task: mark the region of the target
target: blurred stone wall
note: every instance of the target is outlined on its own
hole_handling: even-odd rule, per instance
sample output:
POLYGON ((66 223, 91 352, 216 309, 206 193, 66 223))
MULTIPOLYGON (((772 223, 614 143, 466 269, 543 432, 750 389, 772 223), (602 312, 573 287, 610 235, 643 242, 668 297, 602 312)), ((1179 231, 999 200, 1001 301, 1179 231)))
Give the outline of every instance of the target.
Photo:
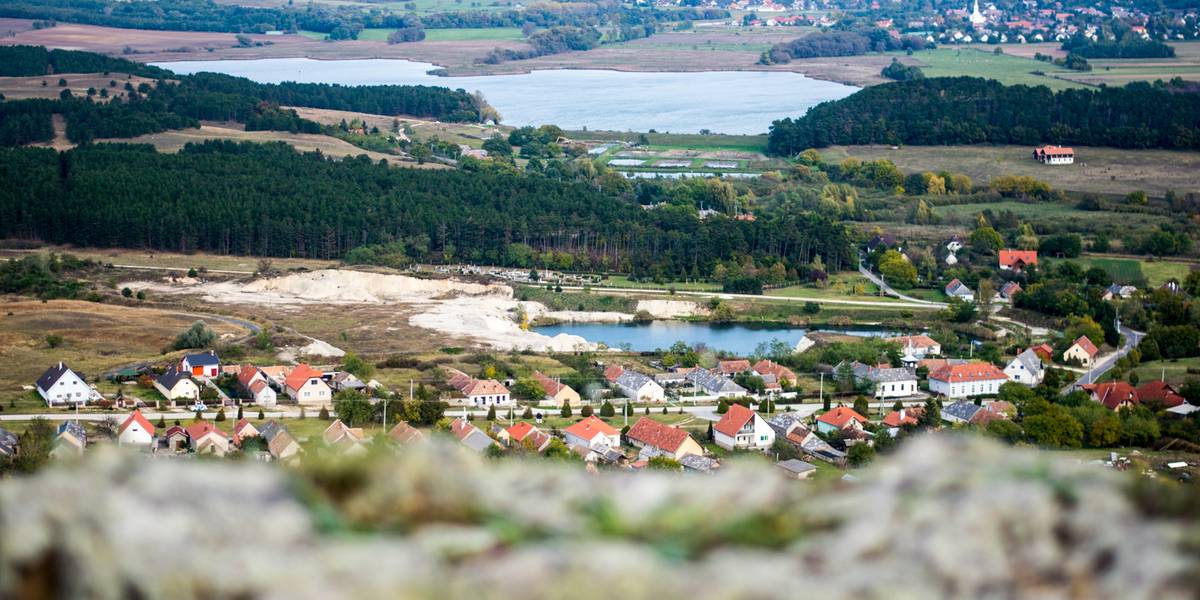
POLYGON ((98 451, 80 464, 55 467, 30 478, 0 480, 0 598, 290 598, 654 599, 737 598, 981 598, 1178 599, 1198 597, 1197 520, 1147 515, 1130 498, 1122 475, 1045 453, 1000 446, 975 437, 932 436, 912 441, 850 484, 823 486, 788 480, 760 461, 729 464, 714 476, 685 476, 657 472, 588 474, 573 466, 511 460, 489 461, 437 442, 358 462, 315 462, 296 470, 249 462, 155 460, 98 451))

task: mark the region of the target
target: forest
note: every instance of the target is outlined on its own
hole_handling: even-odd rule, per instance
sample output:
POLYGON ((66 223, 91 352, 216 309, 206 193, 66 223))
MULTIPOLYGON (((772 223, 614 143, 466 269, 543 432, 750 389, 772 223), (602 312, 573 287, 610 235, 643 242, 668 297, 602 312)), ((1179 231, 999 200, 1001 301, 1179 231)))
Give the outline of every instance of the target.
POLYGON ((511 60, 522 60, 571 51, 582 51, 592 49, 599 45, 602 35, 597 29, 590 27, 585 28, 575 27, 555 27, 550 29, 532 34, 526 40, 531 49, 526 50, 515 50, 500 48, 494 49, 485 57, 481 61, 488 64, 494 64, 511 60))
POLYGON ((786 64, 792 60, 805 58, 860 55, 870 52, 879 52, 904 49, 918 50, 926 48, 929 44, 921 37, 907 36, 898 39, 891 37, 887 31, 875 27, 858 31, 826 31, 810 34, 789 42, 776 44, 762 54, 760 64, 786 64))
POLYGON ((1096 90, 1076 89, 1054 92, 1043 86, 1005 86, 993 80, 968 77, 918 79, 869 87, 843 99, 824 103, 810 109, 802 118, 777 120, 770 127, 768 150, 775 155, 793 155, 806 149, 839 144, 909 144, 913 145, 1008 144, 1030 145, 1042 143, 1133 148, 1200 149, 1200 95, 1178 90, 1167 84, 1135 82, 1122 87, 1106 87, 1096 90))
POLYGON ((1095 41, 1080 35, 1069 39, 1063 43, 1062 49, 1089 59, 1124 59, 1147 58, 1174 58, 1176 54, 1174 48, 1160 41, 1146 40, 1139 38, 1128 37, 1120 41, 1110 40, 1101 40, 1095 41))
POLYGON ((820 256, 829 271, 849 269, 854 263, 849 233, 844 226, 810 212, 795 211, 751 222, 722 217, 699 220, 694 208, 672 206, 642 210, 633 196, 606 194, 587 182, 566 182, 484 166, 475 171, 436 171, 394 168, 359 157, 336 161, 315 153, 301 154, 283 143, 255 144, 212 141, 186 147, 178 154, 158 154, 150 145, 90 144, 60 154, 45 148, 0 149, 0 236, 100 247, 127 247, 242 254, 339 258, 355 247, 379 245, 401 246, 409 259, 433 262, 467 261, 482 264, 505 264, 522 249, 563 253, 578 267, 671 277, 709 274, 717 262, 748 257, 761 264, 784 261, 786 268, 804 267, 820 256))
POLYGON ((153 66, 91 52, 59 49, 50 50, 40 46, 15 45, 11 46, 0 46, 0 76, 35 76, 51 74, 78 73, 117 72, 151 78, 159 78, 172 75, 169 71, 153 66))

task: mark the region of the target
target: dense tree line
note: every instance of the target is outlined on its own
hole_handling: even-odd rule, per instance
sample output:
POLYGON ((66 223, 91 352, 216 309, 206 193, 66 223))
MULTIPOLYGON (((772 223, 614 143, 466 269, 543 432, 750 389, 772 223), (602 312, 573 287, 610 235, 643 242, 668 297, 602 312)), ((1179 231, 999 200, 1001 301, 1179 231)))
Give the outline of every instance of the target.
POLYGON ((169 71, 153 66, 91 52, 57 49, 49 50, 41 46, 14 45, 12 46, 0 46, 0 76, 36 76, 50 74, 116 72, 152 78, 164 77, 170 75, 169 71))
POLYGON ((571 51, 581 51, 593 49, 599 44, 602 36, 597 29, 590 27, 582 28, 581 27, 556 27, 530 35, 526 40, 531 48, 518 50, 503 48, 496 48, 483 58, 482 63, 493 64, 513 60, 522 60, 571 51))
POLYGON ((902 63, 897 59, 893 58, 890 64, 881 70, 881 76, 897 81, 906 81, 924 78, 924 73, 919 67, 906 65, 902 63))
POLYGON ((749 223, 719 216, 701 221, 693 210, 671 209, 644 210, 630 197, 605 195, 587 183, 563 182, 497 168, 471 172, 397 169, 362 158, 333 161, 317 153, 301 154, 283 143, 262 145, 210 142, 185 147, 179 154, 160 154, 147 146, 103 144, 84 146, 64 153, 32 148, 0 150, 0 235, 101 247, 134 247, 279 256, 338 257, 361 245, 402 244, 405 255, 421 261, 505 264, 514 246, 569 255, 577 266, 647 273, 658 270, 668 276, 710 271, 716 261, 744 257, 784 260, 794 268, 821 257, 830 271, 853 266, 850 238, 844 227, 814 214, 799 212, 749 223))
POLYGON ((1126 38, 1120 41, 1112 40, 1102 40, 1094 41, 1081 35, 1070 38, 1063 43, 1062 48, 1073 54, 1089 59, 1161 58, 1175 58, 1175 49, 1169 45, 1159 41, 1126 38))
POLYGON ((1047 143, 1136 148, 1200 149, 1200 95, 1180 91, 1161 83, 1131 83, 1122 87, 1107 87, 1096 90, 1076 89, 1054 92, 1043 86, 1005 86, 993 80, 958 76, 898 82, 865 88, 846 98, 814 106, 803 118, 778 120, 772 124, 768 143, 769 151, 778 155, 794 154, 810 148, 839 144, 904 144, 923 145, 992 143, 1029 145, 1047 143))
POLYGON ((761 56, 760 64, 784 64, 796 59, 819 57, 852 56, 875 52, 905 49, 917 50, 924 49, 928 44, 924 39, 912 36, 894 38, 885 30, 875 28, 859 31, 824 31, 810 34, 792 41, 774 45, 761 56))
POLYGON ((39 99, 0 102, 0 147, 9 147, 53 140, 54 130, 51 116, 54 112, 55 101, 39 99))

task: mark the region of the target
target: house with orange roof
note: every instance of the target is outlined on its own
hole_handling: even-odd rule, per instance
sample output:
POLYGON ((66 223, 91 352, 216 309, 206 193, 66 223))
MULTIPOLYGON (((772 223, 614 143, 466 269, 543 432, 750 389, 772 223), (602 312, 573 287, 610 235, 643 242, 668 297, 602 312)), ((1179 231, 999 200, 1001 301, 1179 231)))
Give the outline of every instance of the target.
POLYGON ((719 446, 728 450, 739 449, 745 449, 765 451, 773 446, 775 439, 775 432, 766 421, 756 412, 740 404, 731 404, 728 410, 714 426, 714 442, 719 446))
POLYGON ((118 445, 148 446, 152 443, 154 438, 155 428, 150 422, 139 410, 135 410, 127 416, 120 426, 118 432, 118 445))
POLYGON ((270 385, 271 380, 266 373, 256 366, 247 364, 242 366, 237 375, 237 385, 239 392, 259 406, 271 407, 277 404, 277 396, 275 391, 270 385))
POLYGON ((323 378, 323 372, 315 369, 306 364, 302 363, 291 370, 286 377, 284 384, 285 391, 290 398, 302 406, 319 408, 330 405, 332 398, 332 390, 323 378))
POLYGON ((1051 363, 1053 360, 1053 348, 1048 344, 1043 343, 1029 348, 1045 363, 1051 363))
POLYGON ((246 439, 259 436, 259 430, 247 419, 242 417, 235 425, 233 431, 233 441, 239 448, 246 439))
POLYGON ((527 448, 540 453, 544 451, 549 445, 553 438, 535 426, 527 422, 522 421, 517 423, 505 430, 504 430, 510 446, 518 446, 527 448))
POLYGON ((585 418, 563 430, 565 442, 570 446, 578 446, 596 450, 602 450, 616 449, 620 447, 620 432, 594 415, 585 418))
POLYGON ((839 406, 819 416, 816 420, 816 427, 818 432, 825 433, 852 431, 861 431, 869 419, 849 407, 839 406))
POLYGON ((1073 164, 1075 155, 1072 148, 1053 145, 1046 145, 1035 148, 1033 152, 1033 158, 1042 164, 1051 165, 1066 165, 1073 164))
POLYGON ((413 427, 406 422, 400 421, 389 431, 388 436, 392 441, 401 444, 423 441, 425 437, 423 433, 418 429, 413 427))
POLYGON ((190 449, 197 454, 210 454, 221 457, 226 455, 230 450, 230 436, 208 421, 200 421, 186 428, 190 449))
POLYGON ((902 350, 906 350, 911 349, 911 353, 915 358, 920 359, 926 358, 930 356, 937 356, 941 354, 941 344, 924 333, 915 335, 908 335, 891 337, 885 338, 885 341, 898 344, 902 350))
POLYGON ((954 365, 948 364, 930 372, 928 379, 930 392, 954 399, 997 394, 1001 384, 1009 381, 1005 372, 994 365, 981 361, 954 365))
POLYGON ((1087 392, 1093 401, 1097 402, 1114 411, 1124 408, 1133 406, 1140 403, 1136 389, 1128 383, 1118 381, 1095 384, 1084 384, 1080 386, 1083 391, 1087 392))
POLYGON ((893 436, 896 436, 901 428, 907 426, 915 426, 919 423, 919 418, 924 411, 923 407, 917 407, 909 408, 901 407, 900 410, 894 410, 888 413, 882 421, 882 425, 888 428, 888 433, 893 436))
POLYGON ((1036 266, 1038 262, 1037 250, 1021 250, 1001 249, 998 254, 998 265, 1001 270, 1010 270, 1016 272, 1020 272, 1029 266, 1036 266))
POLYGON ((763 359, 754 364, 753 370, 761 376, 773 375, 777 383, 781 384, 786 381, 793 385, 797 380, 795 373, 788 368, 770 360, 763 359))
POLYGON ((678 460, 687 455, 704 455, 704 450, 685 430, 667 425, 647 417, 641 417, 629 430, 625 436, 630 445, 639 449, 650 449, 656 454, 666 455, 678 460))
POLYGON ((751 365, 749 361, 744 359, 737 359, 733 360, 727 360, 719 361, 717 369, 724 377, 732 377, 740 373, 751 370, 751 365))
POLYGON ((623 366, 615 364, 606 366, 603 372, 604 377, 610 384, 615 383, 617 379, 625 370, 623 366))
POLYGON ((1068 363, 1077 362, 1082 366, 1090 368, 1099 352, 1097 346, 1086 336, 1080 336, 1063 354, 1063 360, 1068 363))
POLYGON ((501 383, 492 379, 482 380, 473 379, 460 389, 469 402, 475 406, 482 407, 511 404, 512 402, 509 390, 501 383))
POLYGON ((540 384, 546 395, 542 399, 541 404, 557 407, 561 407, 564 403, 568 403, 574 406, 578 406, 581 402, 581 397, 574 389, 569 386, 564 384, 557 378, 551 378, 539 371, 535 371, 531 377, 540 384))

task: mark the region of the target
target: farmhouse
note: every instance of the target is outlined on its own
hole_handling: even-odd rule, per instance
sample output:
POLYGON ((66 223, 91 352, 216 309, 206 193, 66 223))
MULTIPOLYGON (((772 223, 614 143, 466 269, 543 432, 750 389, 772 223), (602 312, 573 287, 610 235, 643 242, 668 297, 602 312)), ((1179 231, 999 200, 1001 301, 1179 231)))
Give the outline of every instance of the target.
POLYGON ((982 395, 993 395, 997 393, 1000 385, 1008 381, 1008 376, 1000 369, 990 363, 974 362, 965 364, 943 366, 930 373, 928 377, 930 391, 948 398, 963 398, 982 395))
POLYGON ((561 383, 558 379, 553 379, 536 370, 531 377, 541 386, 545 393, 541 403, 557 407, 561 407, 565 403, 569 403, 573 405, 578 405, 581 401, 580 395, 571 387, 561 383))
POLYGON ((188 373, 194 377, 199 377, 203 378, 216 377, 220 374, 221 370, 220 361, 215 351, 210 350, 205 352, 185 355, 180 361, 179 370, 188 373))
POLYGON ((301 446, 284 426, 275 421, 269 421, 259 430, 259 434, 266 443, 268 452, 274 460, 285 461, 291 459, 301 452, 301 446))
POLYGON ((1074 361, 1085 367, 1091 367, 1094 359, 1097 355, 1099 351, 1095 344, 1087 336, 1080 336, 1063 354, 1063 359, 1066 363, 1074 361))
POLYGON ((153 441, 155 428, 140 411, 135 410, 128 416, 120 426, 118 432, 118 445, 149 446, 153 441))
POLYGON ((1039 162, 1050 165, 1066 165, 1073 164, 1074 160, 1074 153, 1072 148, 1052 145, 1046 145, 1036 148, 1033 152, 1033 158, 1039 162))
POLYGON ((198 401, 200 394, 200 388, 187 372, 181 371, 172 365, 169 369, 155 380, 154 385, 157 391, 167 400, 176 402, 183 401, 198 401))
POLYGON ((36 388, 40 396, 46 401, 48 406, 80 404, 85 404, 94 397, 94 392, 81 377, 62 362, 60 362, 45 371, 36 383, 36 388))
POLYGON ((1038 262, 1038 256, 1036 251, 1032 250, 1015 250, 1001 249, 998 255, 998 265, 1001 270, 1008 270, 1016 272, 1022 272, 1027 266, 1036 266, 1038 262))
POLYGON ((733 404, 714 427, 714 440, 717 445, 726 449, 748 449, 765 451, 771 448, 775 440, 775 432, 766 421, 757 412, 739 404, 733 404))
POLYGON ((719 361, 717 369, 722 376, 731 377, 740 373, 751 370, 751 365, 749 361, 744 359, 737 359, 733 360, 727 360, 719 361))
POLYGON ((509 390, 496 380, 479 380, 469 376, 460 371, 450 370, 451 376, 448 381, 449 385, 458 389, 471 404, 480 407, 484 407, 500 405, 507 405, 511 403, 511 398, 509 390))
POLYGON ((764 378, 769 375, 773 375, 777 383, 781 385, 786 381, 789 385, 794 384, 797 380, 795 373, 788 368, 778 364, 770 360, 764 359, 757 362, 753 367, 754 371, 764 378))
POLYGON ((286 376, 284 385, 287 395, 294 401, 303 406, 320 407, 328 405, 332 398, 332 392, 330 386, 322 379, 323 373, 301 362, 286 376))
POLYGON ((703 449, 685 430, 667 425, 643 416, 626 434, 626 438, 630 445, 638 449, 651 448, 661 454, 666 455, 678 460, 688 454, 703 455, 703 449))

